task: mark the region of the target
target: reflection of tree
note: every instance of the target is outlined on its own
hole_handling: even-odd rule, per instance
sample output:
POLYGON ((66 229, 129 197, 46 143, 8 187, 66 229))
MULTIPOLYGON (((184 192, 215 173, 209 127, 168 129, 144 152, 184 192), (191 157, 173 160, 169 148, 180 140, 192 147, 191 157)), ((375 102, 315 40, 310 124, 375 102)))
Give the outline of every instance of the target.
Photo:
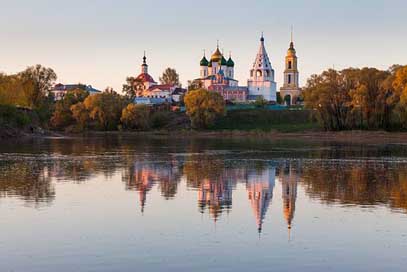
POLYGON ((314 164, 303 167, 303 172, 302 181, 305 185, 306 191, 310 196, 320 199, 328 203, 338 202, 344 204, 369 205, 384 203, 389 205, 393 208, 401 208, 407 210, 407 189, 406 166, 401 166, 392 168, 387 164, 367 162, 362 162, 355 164, 344 163, 340 164, 328 164, 326 163, 314 164))
POLYGON ((43 166, 31 161, 23 162, 4 162, 0 164, 0 197, 13 196, 19 197, 28 203, 32 203, 36 206, 42 203, 50 203, 55 197, 55 191, 50 179, 46 174, 43 166))

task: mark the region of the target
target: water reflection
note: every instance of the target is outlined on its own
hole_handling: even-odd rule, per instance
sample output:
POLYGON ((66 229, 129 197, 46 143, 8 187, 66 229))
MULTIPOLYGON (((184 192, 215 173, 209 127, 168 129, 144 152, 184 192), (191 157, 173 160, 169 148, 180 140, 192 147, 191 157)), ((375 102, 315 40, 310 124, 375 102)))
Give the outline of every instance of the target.
POLYGON ((288 230, 292 229, 296 207, 297 190, 302 187, 309 199, 315 199, 329 205, 337 204, 346 205, 370 206, 379 205, 407 213, 407 164, 401 160, 395 161, 384 158, 374 159, 360 159, 368 153, 371 158, 390 155, 389 148, 356 147, 348 146, 344 148, 323 144, 323 148, 317 146, 299 154, 297 145, 290 151, 286 144, 282 146, 277 145, 272 149, 264 148, 256 150, 257 143, 250 149, 237 148, 234 142, 228 144, 199 140, 167 142, 163 140, 130 142, 116 139, 91 142, 85 139, 74 141, 54 140, 31 147, 22 146, 18 153, 4 152, 0 158, 0 197, 16 197, 37 208, 41 203, 51 204, 57 196, 54 188, 55 182, 70 182, 81 183, 98 176, 110 177, 115 173, 121 173, 125 191, 137 191, 141 212, 148 212, 148 197, 153 188, 157 188, 164 199, 169 200, 176 198, 179 194, 180 183, 185 181, 187 190, 196 192, 197 210, 201 213, 208 213, 215 222, 224 214, 233 210, 233 194, 240 183, 247 192, 247 200, 251 207, 257 229, 261 233, 268 211, 272 205, 274 192, 277 186, 281 186, 283 214, 288 230), (36 156, 39 149, 43 152, 36 156), (293 158, 287 159, 289 153, 293 158))

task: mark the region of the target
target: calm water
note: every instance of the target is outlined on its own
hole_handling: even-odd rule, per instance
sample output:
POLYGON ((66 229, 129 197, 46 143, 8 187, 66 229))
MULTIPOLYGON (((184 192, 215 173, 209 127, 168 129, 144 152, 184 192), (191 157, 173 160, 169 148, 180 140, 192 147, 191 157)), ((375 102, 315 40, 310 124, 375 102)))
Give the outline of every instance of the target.
POLYGON ((399 144, 385 145, 360 145, 291 141, 212 139, 147 139, 111 137, 107 139, 56 139, 38 140, 21 144, 0 144, 0 271, 407 271, 407 146, 399 144))

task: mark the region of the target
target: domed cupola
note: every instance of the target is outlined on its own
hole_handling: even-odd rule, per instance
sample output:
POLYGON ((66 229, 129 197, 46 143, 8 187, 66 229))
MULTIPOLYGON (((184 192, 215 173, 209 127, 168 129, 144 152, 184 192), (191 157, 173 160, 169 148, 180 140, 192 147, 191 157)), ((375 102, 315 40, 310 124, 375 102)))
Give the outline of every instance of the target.
POLYGON ((200 62, 200 66, 208 66, 209 63, 205 56, 204 55, 200 62))
POLYGON ((222 54, 221 61, 221 66, 227 66, 227 61, 223 56, 222 54))
POLYGON ((216 50, 212 55, 210 61, 211 62, 219 62, 221 61, 223 56, 222 55, 219 49, 219 48, 218 46, 216 50))
POLYGON ((233 59, 232 61, 231 55, 227 61, 227 66, 230 67, 234 67, 234 64, 235 66, 233 59))

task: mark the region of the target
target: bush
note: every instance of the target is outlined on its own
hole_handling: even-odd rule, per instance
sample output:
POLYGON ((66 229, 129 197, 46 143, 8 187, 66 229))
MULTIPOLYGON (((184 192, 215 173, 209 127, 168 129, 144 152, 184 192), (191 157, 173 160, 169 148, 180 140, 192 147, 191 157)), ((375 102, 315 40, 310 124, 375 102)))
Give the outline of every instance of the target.
POLYGON ((32 119, 30 115, 26 112, 22 110, 17 109, 15 106, 7 105, 0 105, 0 125, 4 126, 5 125, 13 126, 22 128, 28 125, 32 122, 32 119))
POLYGON ((171 114, 171 112, 162 111, 158 111, 158 112, 153 113, 151 117, 151 127, 155 129, 160 129, 165 127, 169 124, 170 120, 169 114, 171 114))

